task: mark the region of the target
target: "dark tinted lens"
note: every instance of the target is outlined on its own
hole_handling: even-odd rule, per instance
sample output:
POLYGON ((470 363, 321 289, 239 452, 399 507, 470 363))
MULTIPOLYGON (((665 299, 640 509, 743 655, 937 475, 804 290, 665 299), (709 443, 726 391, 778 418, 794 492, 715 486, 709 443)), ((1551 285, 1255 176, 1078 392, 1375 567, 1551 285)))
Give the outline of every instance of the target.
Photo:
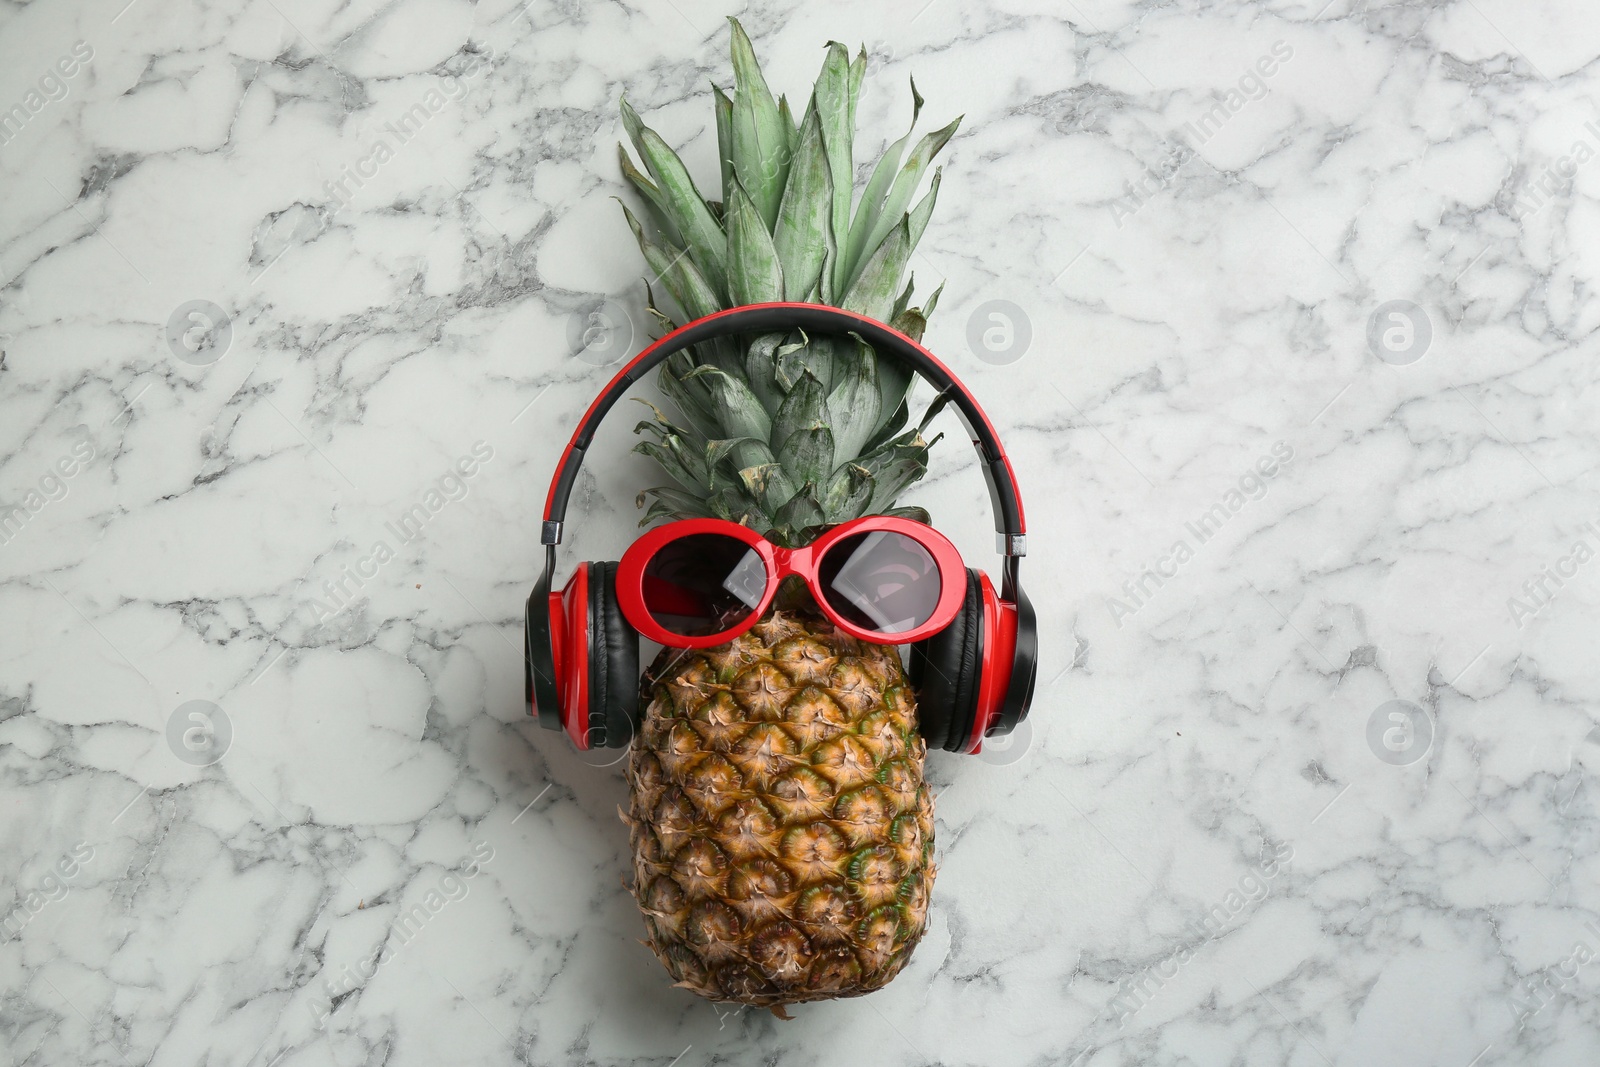
POLYGON ((888 635, 908 631, 930 620, 938 603, 942 584, 936 561, 924 547, 909 537, 894 532, 876 531, 847 537, 829 549, 819 567, 819 585, 830 607, 843 618, 864 629, 888 635))
POLYGON ((647 563, 643 577, 643 593, 647 609, 658 624, 670 632, 683 636, 703 636, 724 631, 744 620, 758 606, 767 584, 767 570, 759 554, 744 542, 722 534, 695 534, 671 541, 658 550, 647 563))

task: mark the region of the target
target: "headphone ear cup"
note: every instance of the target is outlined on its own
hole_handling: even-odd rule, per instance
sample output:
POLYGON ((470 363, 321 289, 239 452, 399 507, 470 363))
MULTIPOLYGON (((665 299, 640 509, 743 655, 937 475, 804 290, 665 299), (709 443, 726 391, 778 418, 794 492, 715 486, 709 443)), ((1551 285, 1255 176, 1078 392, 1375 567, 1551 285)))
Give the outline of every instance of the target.
POLYGON ((639 636, 618 606, 615 587, 618 562, 590 564, 589 593, 589 725, 591 746, 622 747, 630 743, 637 729, 639 696, 639 636))
POLYGON ((588 709, 593 706, 593 688, 588 675, 590 636, 592 564, 580 563, 559 596, 551 599, 551 616, 552 648, 562 727, 579 750, 588 747, 584 742, 588 709))
POLYGON ((982 657, 983 599, 978 572, 968 568, 966 595, 954 620, 942 631, 913 646, 911 657, 911 678, 918 692, 918 715, 919 729, 928 747, 961 752, 970 733, 977 704, 982 657))

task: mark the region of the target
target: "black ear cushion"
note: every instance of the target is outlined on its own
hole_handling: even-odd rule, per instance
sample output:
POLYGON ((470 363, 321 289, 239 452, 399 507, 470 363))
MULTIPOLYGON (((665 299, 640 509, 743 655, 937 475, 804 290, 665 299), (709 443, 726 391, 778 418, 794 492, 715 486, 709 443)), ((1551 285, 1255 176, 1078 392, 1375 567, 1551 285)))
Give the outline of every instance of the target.
POLYGON ((918 691, 919 730, 930 748, 957 750, 964 744, 975 714, 980 674, 983 599, 977 570, 968 569, 966 594, 956 618, 943 630, 912 647, 912 680, 918 691))
POLYGON ((615 595, 616 562, 589 563, 589 683, 590 729, 593 735, 604 731, 604 744, 608 747, 620 747, 630 742, 637 728, 639 683, 639 635, 622 613, 615 595))

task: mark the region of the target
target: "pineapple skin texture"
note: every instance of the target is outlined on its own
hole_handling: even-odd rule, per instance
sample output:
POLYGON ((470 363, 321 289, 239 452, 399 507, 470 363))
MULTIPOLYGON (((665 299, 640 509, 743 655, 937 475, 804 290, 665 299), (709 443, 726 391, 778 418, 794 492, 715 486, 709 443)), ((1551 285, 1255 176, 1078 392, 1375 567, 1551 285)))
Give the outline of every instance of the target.
POLYGON ((882 987, 903 968, 923 934, 935 871, 932 803, 924 777, 925 742, 917 732, 913 692, 895 649, 858 642, 813 611, 772 610, 743 635, 724 645, 702 650, 665 649, 645 676, 642 695, 650 698, 628 764, 635 894, 653 950, 677 984, 713 1001, 768 1007, 864 994, 882 987))

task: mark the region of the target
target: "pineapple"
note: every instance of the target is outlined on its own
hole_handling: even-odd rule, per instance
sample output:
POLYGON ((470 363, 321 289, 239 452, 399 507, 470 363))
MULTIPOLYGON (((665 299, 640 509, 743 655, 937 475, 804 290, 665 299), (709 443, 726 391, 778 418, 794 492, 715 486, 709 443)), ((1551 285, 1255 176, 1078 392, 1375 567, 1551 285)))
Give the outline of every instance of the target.
MULTIPOLYGON (((664 650, 643 679, 645 711, 628 763, 634 882, 651 946, 678 984, 712 1000, 770 1007, 871 992, 899 972, 922 935, 934 873, 932 803, 922 771, 926 745, 916 731, 915 699, 896 647, 865 644, 835 629, 799 585, 785 588, 754 627, 730 643, 706 650, 664 650)), ((910 131, 879 158, 853 211, 853 122, 867 57, 833 41, 799 121, 785 98, 773 99, 743 28, 732 18, 733 95, 714 87, 722 200, 703 199, 677 155, 622 101, 623 124, 645 170, 619 145, 623 175, 642 198, 650 229, 623 207, 647 263, 685 321, 728 307, 777 299, 823 303, 869 315, 919 339, 939 293, 913 308, 906 266, 934 207, 940 178, 936 169, 923 198, 911 204, 933 158, 954 134, 960 119, 910 144, 910 131)), ((930 442, 909 421, 910 371, 853 336, 809 337, 799 330, 709 341, 664 363, 658 383, 679 414, 676 420, 658 410, 639 426, 638 450, 656 459, 675 484, 640 493, 645 525, 660 518, 717 517, 751 526, 778 544, 803 545, 829 525, 880 512, 929 520, 922 509, 895 507, 895 497, 925 473, 930 442)), ((646 285, 650 311, 667 330, 675 324, 646 285)), ((913 129, 923 102, 912 82, 913 129)))

